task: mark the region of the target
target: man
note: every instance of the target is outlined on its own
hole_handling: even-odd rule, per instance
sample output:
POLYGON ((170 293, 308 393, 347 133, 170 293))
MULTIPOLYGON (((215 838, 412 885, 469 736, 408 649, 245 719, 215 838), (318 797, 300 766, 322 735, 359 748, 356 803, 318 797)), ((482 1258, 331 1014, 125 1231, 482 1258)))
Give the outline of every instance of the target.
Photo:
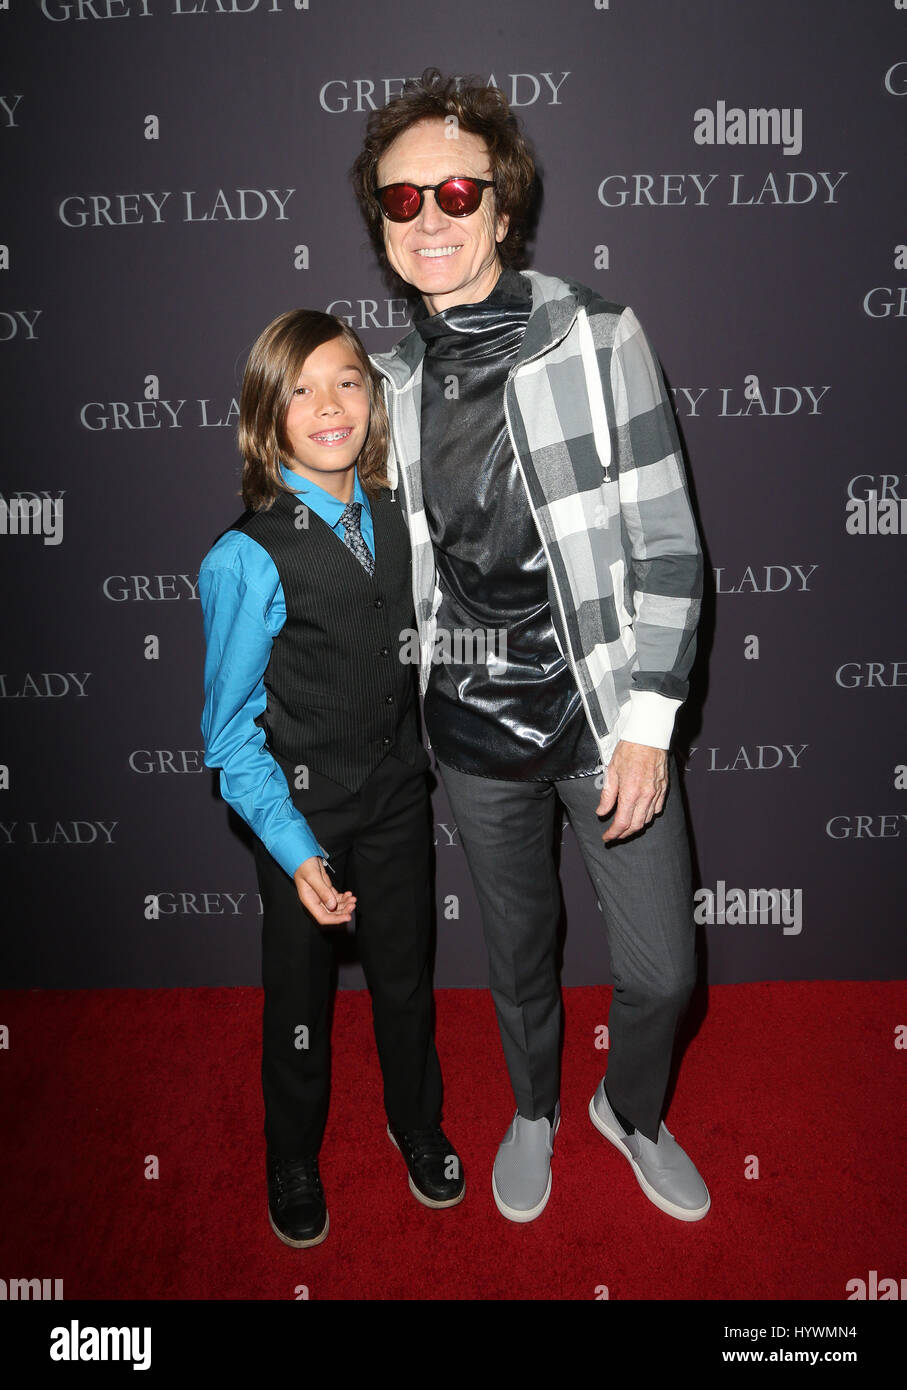
POLYGON ((365 144, 352 172, 357 197, 381 259, 421 296, 412 331, 393 351, 372 359, 385 378, 392 450, 414 547, 413 572, 426 724, 477 891, 489 954, 490 980, 517 1111, 496 1156, 491 1186, 500 1213, 518 1223, 539 1217, 550 1196, 552 1143, 559 1124, 560 990, 554 961, 559 899, 553 848, 556 799, 565 805, 606 919, 614 983, 609 1070, 589 1104, 592 1124, 626 1157, 649 1200, 679 1220, 699 1220, 711 1205, 704 1181, 661 1119, 677 1024, 688 1003, 695 976, 689 852, 679 794, 669 790, 669 747, 676 711, 687 694, 702 584, 702 558, 687 494, 676 428, 657 364, 635 315, 578 284, 517 269, 534 175, 533 159, 500 91, 457 84, 430 69, 369 120, 365 144), (488 665, 431 661, 438 633, 498 628, 503 656, 488 665))

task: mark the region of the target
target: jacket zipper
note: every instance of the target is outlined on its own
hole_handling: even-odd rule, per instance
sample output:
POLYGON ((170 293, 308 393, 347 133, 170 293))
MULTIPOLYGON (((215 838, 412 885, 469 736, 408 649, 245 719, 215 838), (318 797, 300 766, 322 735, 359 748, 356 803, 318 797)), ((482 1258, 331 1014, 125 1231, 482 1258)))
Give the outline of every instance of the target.
MULTIPOLYGON (((397 417, 399 408, 397 398, 398 393, 395 384, 381 372, 385 385, 385 405, 388 406, 388 396, 392 397, 391 407, 388 411, 389 421, 396 459, 397 473, 397 486, 402 495, 407 518, 407 530, 409 530, 409 518, 411 514, 411 506, 405 480, 405 470, 400 460, 397 442, 400 436, 400 431, 396 427, 398 423, 397 417)), ((411 587, 414 603, 414 615, 416 619, 416 629, 420 647, 420 668, 419 679, 420 689, 423 697, 427 688, 427 679, 423 685, 422 668, 422 643, 419 628, 419 597, 415 587, 416 581, 415 566, 411 564, 411 587)), ((435 597, 432 593, 432 604, 435 597)))

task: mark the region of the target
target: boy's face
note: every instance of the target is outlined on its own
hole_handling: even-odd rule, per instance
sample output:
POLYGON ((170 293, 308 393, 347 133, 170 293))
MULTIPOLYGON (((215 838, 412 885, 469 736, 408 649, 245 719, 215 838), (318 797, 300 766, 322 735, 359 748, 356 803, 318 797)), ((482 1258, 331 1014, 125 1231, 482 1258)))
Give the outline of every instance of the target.
POLYGON ((287 412, 285 429, 292 456, 285 461, 292 470, 344 501, 352 499, 356 461, 367 437, 370 411, 367 381, 355 354, 342 338, 335 338, 319 347, 306 358, 287 412))

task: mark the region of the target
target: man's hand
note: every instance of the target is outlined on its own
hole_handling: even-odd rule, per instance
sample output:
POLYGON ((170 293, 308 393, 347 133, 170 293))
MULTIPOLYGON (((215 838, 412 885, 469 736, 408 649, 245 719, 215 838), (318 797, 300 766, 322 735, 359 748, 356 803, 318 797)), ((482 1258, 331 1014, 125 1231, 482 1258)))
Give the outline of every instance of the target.
POLYGON ((597 815, 607 815, 617 799, 617 804, 611 825, 602 836, 604 842, 620 840, 643 829, 663 808, 668 789, 667 750, 630 742, 620 741, 608 766, 597 815))
POLYGON ((322 926, 338 926, 350 921, 357 900, 349 891, 338 894, 332 886, 321 856, 311 856, 299 866, 293 876, 300 902, 322 926))

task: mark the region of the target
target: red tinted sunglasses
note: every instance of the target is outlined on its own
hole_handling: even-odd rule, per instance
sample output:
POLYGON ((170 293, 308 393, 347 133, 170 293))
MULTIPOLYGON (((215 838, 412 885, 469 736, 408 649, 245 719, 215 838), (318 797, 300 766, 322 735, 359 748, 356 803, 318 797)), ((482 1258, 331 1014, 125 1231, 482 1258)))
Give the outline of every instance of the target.
POLYGON ((408 183, 394 183, 377 189, 376 194, 384 214, 389 220, 400 223, 412 221, 422 210, 425 191, 433 191, 438 205, 442 212, 451 217, 463 217, 474 213, 480 205, 485 187, 493 187, 493 180, 478 179, 471 177, 451 177, 435 185, 418 186, 408 183))

